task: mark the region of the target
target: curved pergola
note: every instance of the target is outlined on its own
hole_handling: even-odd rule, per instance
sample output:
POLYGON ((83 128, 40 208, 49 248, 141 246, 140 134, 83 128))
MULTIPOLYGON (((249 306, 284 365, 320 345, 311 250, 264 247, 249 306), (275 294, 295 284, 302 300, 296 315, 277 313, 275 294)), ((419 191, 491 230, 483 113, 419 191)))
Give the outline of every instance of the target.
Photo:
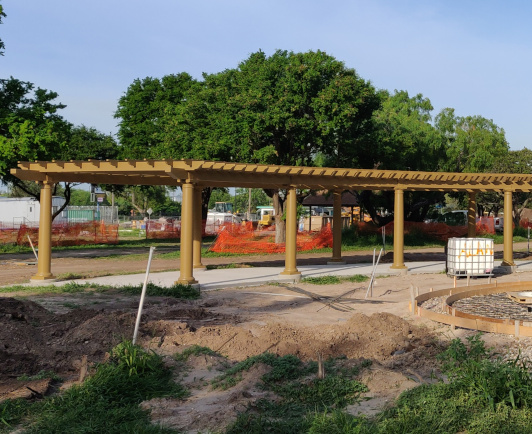
POLYGON ((345 190, 393 190, 395 194, 394 215, 394 251, 392 269, 406 270, 403 250, 404 212, 403 199, 404 191, 466 191, 469 197, 468 220, 468 236, 475 237, 476 192, 495 191, 504 192, 504 242, 503 265, 513 267, 512 234, 512 192, 532 192, 532 175, 520 174, 464 173, 406 171, 266 165, 198 160, 168 160, 128 160, 48 161, 20 162, 17 168, 11 170, 11 174, 23 180, 41 183, 41 209, 39 231, 39 250, 38 271, 33 280, 48 280, 54 278, 51 269, 51 205, 53 185, 59 182, 78 182, 99 184, 181 186, 183 192, 181 234, 181 258, 179 283, 192 284, 197 283, 193 275, 193 268, 202 268, 201 259, 201 188, 209 187, 280 188, 287 190, 286 246, 284 275, 298 277, 299 273, 296 262, 296 189, 328 190, 333 192, 334 201, 333 226, 333 252, 331 262, 341 263, 341 193, 345 190))

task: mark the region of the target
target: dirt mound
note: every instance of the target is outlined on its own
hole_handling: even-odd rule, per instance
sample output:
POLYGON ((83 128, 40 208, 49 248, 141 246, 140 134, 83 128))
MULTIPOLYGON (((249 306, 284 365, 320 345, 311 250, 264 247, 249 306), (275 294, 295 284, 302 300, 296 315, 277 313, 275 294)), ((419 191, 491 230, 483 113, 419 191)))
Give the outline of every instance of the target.
POLYGON ((133 314, 116 312, 110 315, 101 310, 81 309, 58 315, 48 311, 33 301, 8 298, 0 298, 0 378, 20 376, 24 374, 33 375, 42 370, 51 370, 64 373, 76 370, 82 356, 87 354, 89 362, 97 362, 102 360, 106 352, 132 332, 135 318, 133 314))
POLYGON ((305 327, 289 323, 271 323, 253 328, 245 328, 231 324, 216 326, 205 326, 197 329, 191 328, 184 322, 153 321, 148 326, 156 336, 165 335, 165 340, 161 349, 169 354, 177 352, 181 346, 199 345, 208 347, 226 356, 230 359, 239 361, 267 351, 281 355, 293 354, 305 360, 316 359, 319 352, 326 358, 344 356, 351 358, 366 358, 384 362, 398 356, 403 356, 418 349, 426 353, 426 347, 430 346, 431 339, 426 330, 413 325, 395 315, 387 313, 377 313, 370 316, 355 314, 345 322, 332 325, 323 325, 319 327, 305 327))

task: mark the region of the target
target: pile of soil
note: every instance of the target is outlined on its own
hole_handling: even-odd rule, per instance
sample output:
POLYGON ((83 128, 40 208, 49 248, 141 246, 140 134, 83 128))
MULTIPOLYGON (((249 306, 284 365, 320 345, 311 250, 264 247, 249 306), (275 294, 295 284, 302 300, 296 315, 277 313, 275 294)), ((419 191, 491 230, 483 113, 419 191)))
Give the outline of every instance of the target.
POLYGON ((83 355, 88 356, 88 360, 94 362, 101 361, 108 350, 121 341, 124 336, 130 335, 135 319, 133 313, 116 311, 111 314, 102 310, 79 309, 63 314, 54 314, 33 301, 10 298, 2 298, 0 302, 0 379, 25 375, 34 375, 43 370, 53 371, 62 374, 68 374, 77 371, 83 355))

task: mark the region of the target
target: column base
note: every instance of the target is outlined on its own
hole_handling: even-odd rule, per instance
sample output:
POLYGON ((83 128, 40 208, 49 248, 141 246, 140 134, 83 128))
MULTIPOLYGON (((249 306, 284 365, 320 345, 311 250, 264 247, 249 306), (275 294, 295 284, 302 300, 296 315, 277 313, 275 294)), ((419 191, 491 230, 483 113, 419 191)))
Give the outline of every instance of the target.
POLYGON ((299 271, 293 272, 288 272, 284 271, 280 273, 279 272, 279 276, 283 276, 277 281, 291 282, 295 283, 301 281, 302 275, 299 271))
POLYGON ((194 264, 193 269, 200 270, 205 270, 207 267, 206 266, 202 264, 197 264, 199 265, 195 265, 194 264))
POLYGON ((404 265, 391 265, 390 268, 392 270, 398 270, 400 273, 400 275, 407 275, 408 273, 408 267, 407 267, 404 265))
POLYGON ((389 267, 392 269, 407 269, 408 267, 404 264, 393 264, 389 267))
POLYGON ((174 282, 174 284, 189 285, 194 287, 194 285, 198 285, 199 288, 199 284, 198 281, 193 278, 189 279, 178 279, 178 280, 174 282))
POLYGON ((55 282, 57 279, 52 273, 44 275, 38 275, 40 274, 35 275, 30 278, 30 283, 34 284, 41 283, 55 282))

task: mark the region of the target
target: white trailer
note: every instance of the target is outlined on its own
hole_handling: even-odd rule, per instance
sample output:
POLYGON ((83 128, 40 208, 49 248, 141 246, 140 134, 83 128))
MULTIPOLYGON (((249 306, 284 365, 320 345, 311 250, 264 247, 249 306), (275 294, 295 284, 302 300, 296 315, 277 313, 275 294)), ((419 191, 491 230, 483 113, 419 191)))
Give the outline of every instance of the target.
MULTIPOLYGON (((14 198, 0 197, 0 225, 7 227, 20 227, 20 225, 25 225, 37 227, 39 225, 40 209, 40 203, 35 199, 30 197, 14 198)), ((52 198, 52 211, 54 212, 62 206, 65 202, 64 197, 56 196, 52 198)), ((54 219, 54 223, 66 221, 66 220, 61 214, 54 219)))

